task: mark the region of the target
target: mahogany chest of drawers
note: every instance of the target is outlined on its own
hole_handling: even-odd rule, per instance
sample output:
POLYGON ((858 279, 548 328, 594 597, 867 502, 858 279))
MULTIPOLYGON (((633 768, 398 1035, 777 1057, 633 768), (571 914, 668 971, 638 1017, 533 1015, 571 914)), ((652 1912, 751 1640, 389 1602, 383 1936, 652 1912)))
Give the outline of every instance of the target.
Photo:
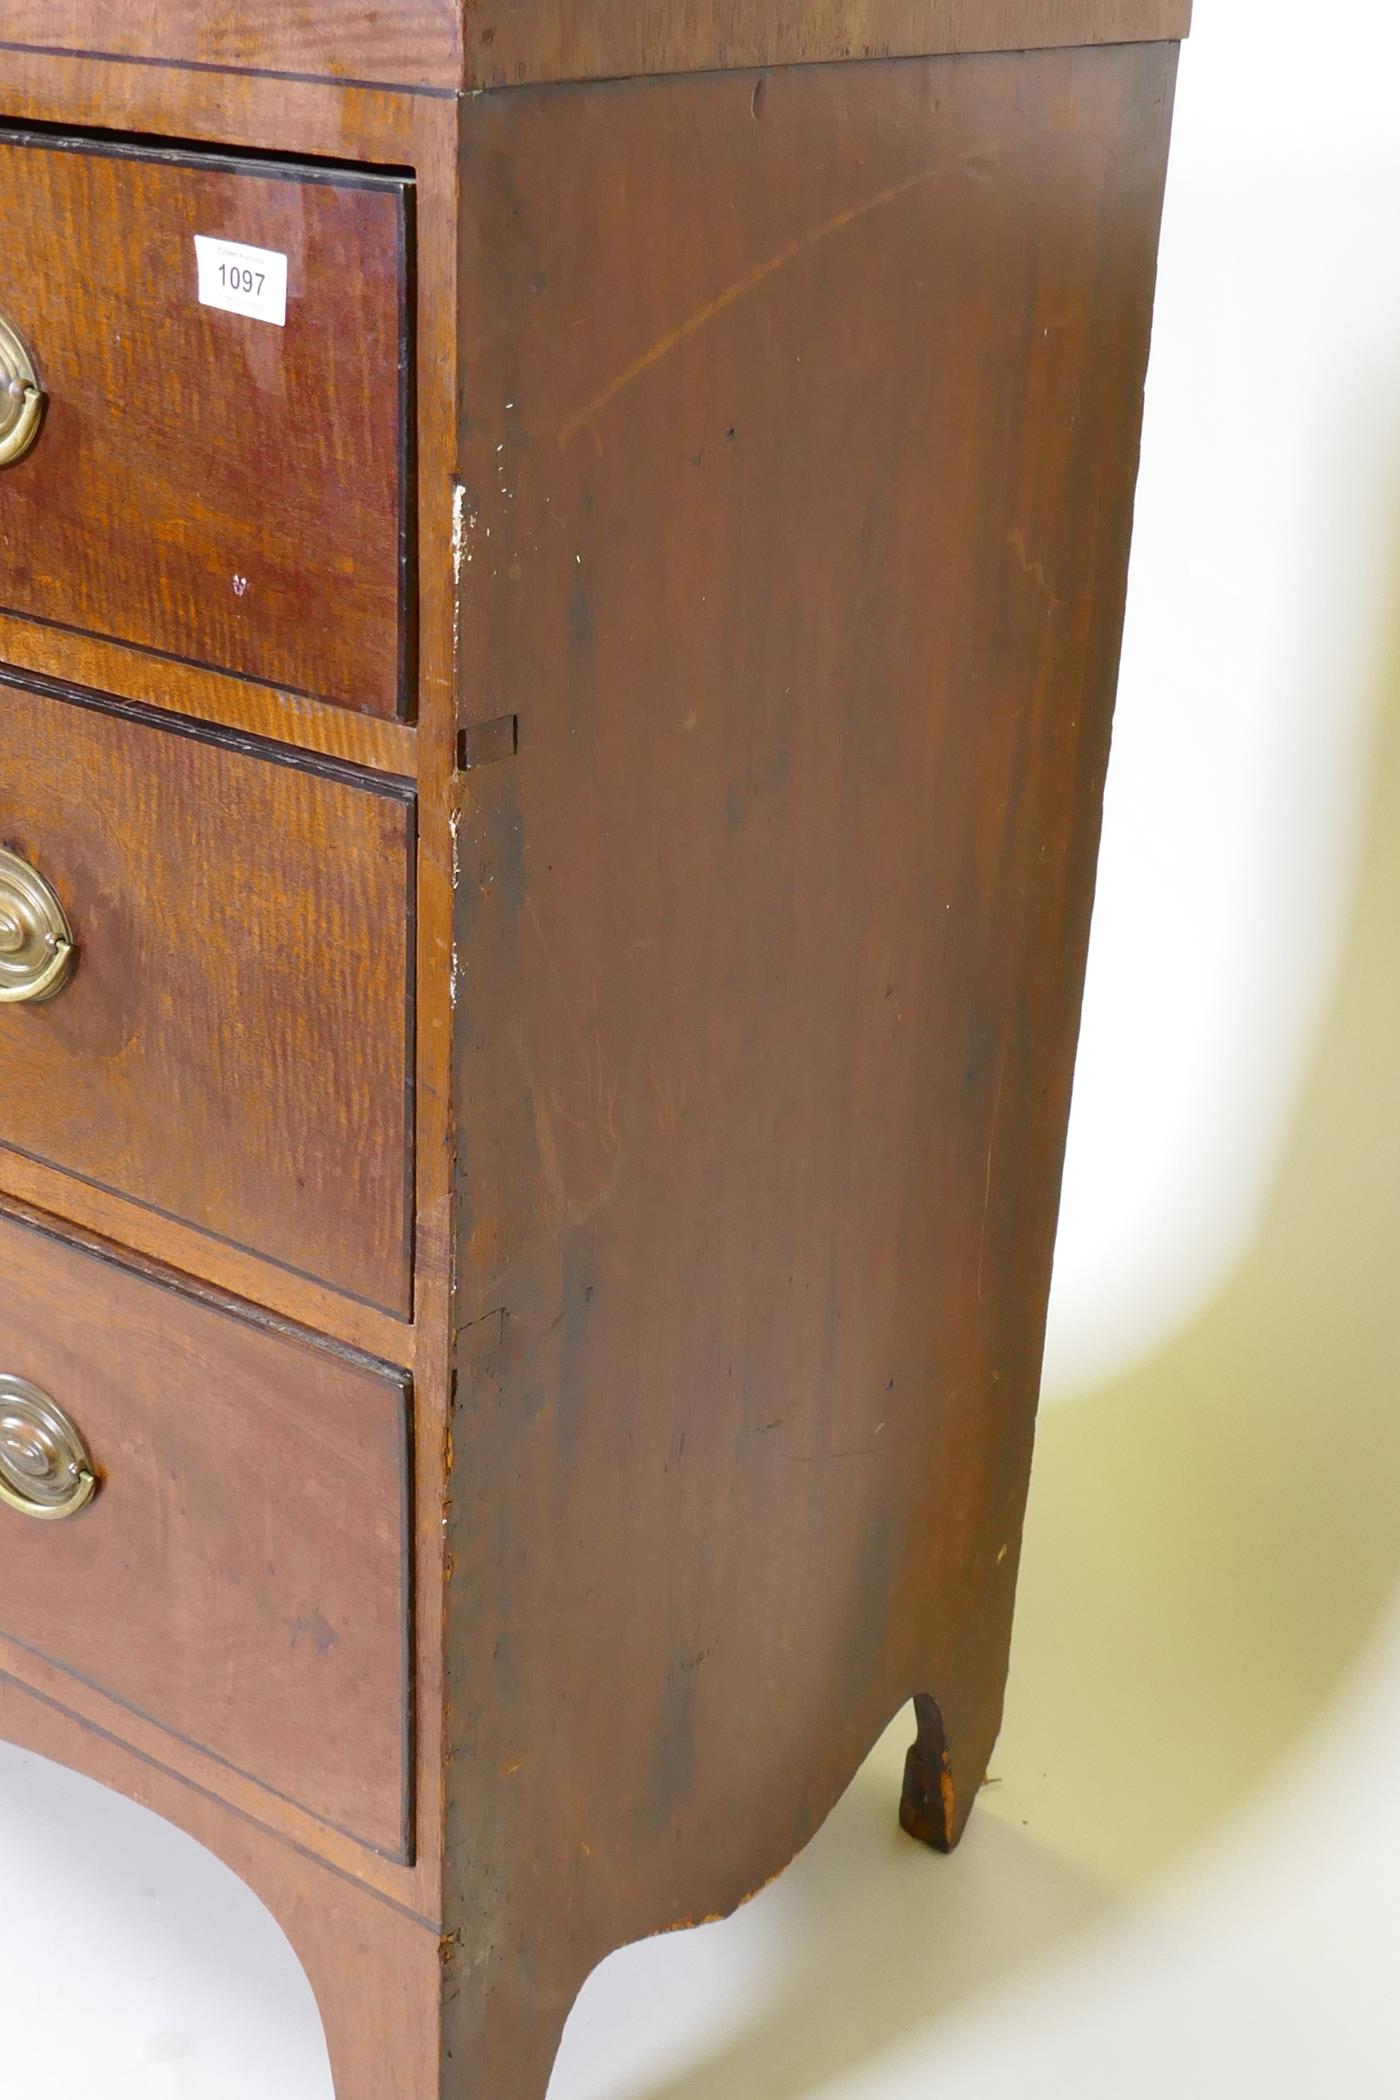
POLYGON ((0 29, 0 1732, 155 1807, 225 1858, 280 1917, 319 1994, 340 2100, 541 2100, 565 2016, 590 1967, 625 1940, 734 1907, 805 1843, 901 1703, 918 1706, 902 1815, 916 1837, 956 1842, 999 1721, 1113 696, 1172 86, 1188 0, 725 0, 691 9, 573 0, 183 0, 9 0, 0 29))

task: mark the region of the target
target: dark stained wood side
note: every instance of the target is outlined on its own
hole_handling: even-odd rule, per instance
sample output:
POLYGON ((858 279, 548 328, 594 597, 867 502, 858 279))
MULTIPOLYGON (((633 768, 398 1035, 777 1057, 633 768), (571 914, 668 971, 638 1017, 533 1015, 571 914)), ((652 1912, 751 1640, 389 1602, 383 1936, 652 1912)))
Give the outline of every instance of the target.
POLYGON ((72 981, 48 1004, 0 1006, 0 1142, 401 1315, 410 1310, 412 1137, 409 1119, 414 811, 407 790, 277 757, 274 747, 211 740, 153 716, 112 711, 0 680, 0 841, 37 867, 58 893, 74 929, 80 956, 72 981))
POLYGON ((49 402, 34 451, 0 474, 0 608, 386 717, 404 711, 409 573, 403 542, 408 453, 406 372, 401 368, 410 207, 402 182, 386 177, 312 179, 265 165, 104 150, 0 130, 0 310, 25 339, 49 402), (195 235, 223 238, 288 256, 286 327, 201 305, 197 297, 195 235))
POLYGON ((658 73, 870 57, 998 50, 1181 38, 1189 29, 1192 0, 806 0, 780 7, 767 0, 703 0, 681 7, 672 0, 390 0, 390 5, 341 0, 289 7, 284 0, 122 0, 119 8, 96 0, 7 0, 0 42, 190 65, 287 72, 443 91, 518 82, 658 73))
POLYGON ((1122 48, 1011 59, 938 60, 483 96, 463 113, 463 720, 519 715, 519 754, 466 776, 459 905, 460 1308, 449 1593, 449 2037, 475 2095, 539 2100, 568 2001, 592 1964, 621 1941, 735 1906, 807 1840, 901 1702, 926 1694, 907 1819, 941 1844, 956 1838, 984 1772, 1000 1715, 1118 650, 1175 50, 1122 48))
POLYGON ((403 1858, 410 1844, 408 1381, 327 1348, 304 1345, 0 1217, 0 1370, 36 1384, 67 1412, 88 1446, 103 1485, 88 1510, 64 1522, 38 1523, 0 1505, 0 1630, 117 1701, 379 1850, 403 1858))

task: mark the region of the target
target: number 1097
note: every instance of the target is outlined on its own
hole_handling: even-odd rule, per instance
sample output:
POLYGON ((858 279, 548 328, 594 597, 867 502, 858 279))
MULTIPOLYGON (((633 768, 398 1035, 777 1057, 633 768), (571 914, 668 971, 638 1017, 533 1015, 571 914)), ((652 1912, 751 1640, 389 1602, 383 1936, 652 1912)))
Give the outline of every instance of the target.
POLYGON ((226 289, 246 295, 261 295, 266 281, 265 273, 244 266, 221 261, 218 267, 219 282, 226 289))

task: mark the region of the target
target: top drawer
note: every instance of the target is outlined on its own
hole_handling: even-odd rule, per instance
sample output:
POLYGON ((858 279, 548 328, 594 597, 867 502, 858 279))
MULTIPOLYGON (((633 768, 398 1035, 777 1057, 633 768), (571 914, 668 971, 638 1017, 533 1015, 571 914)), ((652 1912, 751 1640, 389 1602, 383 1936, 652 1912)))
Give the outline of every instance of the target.
POLYGON ((0 471, 0 607, 386 717, 407 712, 409 379, 407 312, 409 184, 405 180, 0 131, 0 316, 14 333, 0 332, 0 362, 13 361, 18 337, 48 405, 33 450, 0 471), (213 255, 207 290, 263 312, 235 312, 201 302, 196 236, 266 251, 271 260, 236 278, 237 260, 213 255), (285 258, 285 320, 279 321, 279 260, 285 258))

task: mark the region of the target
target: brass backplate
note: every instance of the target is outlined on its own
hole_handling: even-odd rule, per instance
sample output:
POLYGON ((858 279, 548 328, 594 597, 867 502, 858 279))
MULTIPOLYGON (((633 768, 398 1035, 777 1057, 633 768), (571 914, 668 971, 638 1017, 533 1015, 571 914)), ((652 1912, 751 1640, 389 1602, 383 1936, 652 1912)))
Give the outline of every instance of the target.
POLYGON ((14 464, 26 456, 37 440, 43 420, 45 400, 32 359, 23 340, 10 322, 0 313, 0 468, 14 464))
POLYGON ((74 936, 61 902, 47 880, 23 858, 8 849, 0 848, 0 1004, 40 1003, 55 996, 69 980, 76 958, 74 936))

